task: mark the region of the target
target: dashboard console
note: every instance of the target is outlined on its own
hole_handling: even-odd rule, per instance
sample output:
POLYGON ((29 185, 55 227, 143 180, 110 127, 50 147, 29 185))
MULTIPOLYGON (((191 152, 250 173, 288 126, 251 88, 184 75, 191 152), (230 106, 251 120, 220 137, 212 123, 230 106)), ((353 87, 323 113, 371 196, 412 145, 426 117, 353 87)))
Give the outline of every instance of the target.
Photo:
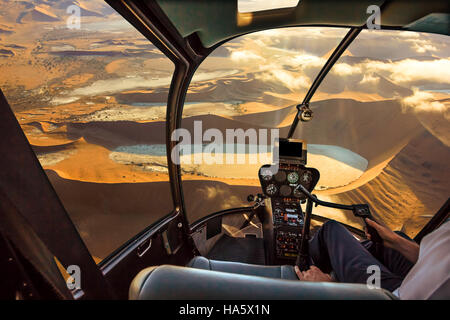
POLYGON ((280 144, 279 155, 280 159, 277 172, 273 172, 273 166, 269 165, 262 166, 259 171, 259 178, 263 192, 270 200, 271 213, 273 229, 273 237, 270 241, 273 249, 274 263, 283 263, 283 260, 295 260, 298 254, 304 221, 304 216, 300 203, 307 198, 302 192, 296 190, 296 187, 300 184, 306 188, 310 192, 314 189, 320 177, 320 173, 317 169, 305 167, 306 157, 306 144, 302 141, 296 140, 280 139, 280 144))

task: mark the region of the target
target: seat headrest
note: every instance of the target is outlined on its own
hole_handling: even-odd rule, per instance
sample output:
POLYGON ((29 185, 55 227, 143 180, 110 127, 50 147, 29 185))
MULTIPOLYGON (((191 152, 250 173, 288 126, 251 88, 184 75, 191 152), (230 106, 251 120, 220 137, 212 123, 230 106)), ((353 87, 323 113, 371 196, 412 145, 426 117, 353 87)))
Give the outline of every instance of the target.
POLYGON ((256 300, 282 300, 339 299, 362 299, 383 300, 394 299, 393 295, 384 289, 370 289, 364 285, 356 284, 329 283, 321 282, 304 282, 296 280, 286 280, 274 279, 198 269, 164 265, 156 267, 151 267, 143 270, 136 276, 131 285, 128 298, 135 300, 215 300, 256 300))

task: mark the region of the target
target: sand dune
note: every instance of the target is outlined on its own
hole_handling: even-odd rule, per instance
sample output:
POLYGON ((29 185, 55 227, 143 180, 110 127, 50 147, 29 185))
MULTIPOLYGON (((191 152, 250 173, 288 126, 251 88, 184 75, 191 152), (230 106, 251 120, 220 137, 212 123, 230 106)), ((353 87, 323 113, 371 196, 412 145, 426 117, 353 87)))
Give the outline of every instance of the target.
MULTIPOLYGON (((424 132, 413 140, 394 158, 380 175, 367 184, 355 190, 332 196, 320 196, 325 200, 332 200, 345 203, 354 203, 367 202, 376 209, 375 214, 380 219, 379 210, 388 204, 392 205, 392 201, 382 198, 393 194, 398 200, 395 207, 386 207, 382 215, 383 219, 392 229, 402 229, 412 235, 427 221, 426 215, 431 214, 448 195, 450 177, 442 176, 442 172, 450 172, 447 161, 450 152, 440 145, 439 141, 428 133, 424 132), (430 149, 440 151, 439 157, 430 156, 430 149), (418 160, 409 164, 411 154, 418 160), (404 226, 405 216, 407 221, 404 226), (407 165, 405 170, 405 160, 407 165)), ((162 182, 134 183, 85 183, 62 178, 53 171, 46 171, 69 212, 71 216, 82 231, 82 235, 94 255, 103 257, 147 223, 153 222, 155 215, 145 216, 143 207, 129 209, 129 203, 117 203, 111 199, 121 199, 125 196, 137 198, 131 202, 138 206, 144 206, 158 193, 158 203, 164 204, 160 200, 162 182), (129 226, 128 218, 133 225, 125 230, 116 226, 125 225, 129 226), (105 203, 102 212, 98 212, 98 203, 105 203), (89 220, 92 215, 96 217, 95 221, 89 220), (117 236, 111 238, 111 231, 117 236), (107 227, 114 224, 113 230, 107 227)), ((260 192, 259 186, 234 186, 218 181, 196 180, 184 180, 183 185, 186 199, 202 198, 202 202, 190 201, 186 203, 190 221, 194 221, 212 211, 247 205, 246 198, 247 194, 260 192)), ((360 221, 350 214, 319 207, 315 209, 315 213, 341 220, 355 226, 360 226, 360 221)), ((87 153, 92 157, 93 152, 87 153)), ((63 167, 70 167, 67 163, 63 167)), ((154 212, 161 212, 160 208, 154 212)))
POLYGON ((402 112, 402 108, 399 102, 395 100, 390 100, 364 103, 352 100, 338 100, 333 99, 314 102, 311 107, 315 113, 313 121, 305 124, 301 124, 294 135, 315 144, 334 144, 352 150, 369 160, 369 168, 376 165, 394 155, 416 134, 422 130, 422 126, 414 115, 402 112))
POLYGON ((81 8, 81 14, 84 16, 92 16, 101 17, 110 14, 115 11, 105 3, 101 1, 84 1, 76 0, 78 1, 70 0, 60 0, 52 6, 62 10, 66 10, 68 6, 75 5, 81 8))
POLYGON ((14 51, 8 49, 4 49, 0 48, 0 57, 13 57, 15 55, 14 51))
POLYGON ((117 183, 113 184, 103 183, 90 183, 61 178, 55 172, 47 170, 46 172, 56 191, 70 215, 92 255, 96 256, 102 259, 158 219, 168 214, 173 208, 169 184, 165 182, 137 183, 117 183))
POLYGON ((38 1, 23 0, 21 1, 6 1, 6 3, 2 5, 2 10, 8 11, 9 16, 14 19, 17 23, 52 23, 62 21, 59 17, 67 16, 66 10, 69 6, 76 5, 80 10, 81 15, 88 17, 102 17, 106 14, 110 14, 114 11, 108 6, 99 2, 93 4, 89 2, 75 1, 48 1, 44 0, 38 1))
MULTIPOLYGON (((311 105, 314 112, 314 120, 309 123, 300 123, 294 137, 299 137, 312 144, 326 144, 339 146, 354 151, 369 160, 369 168, 375 166, 396 154, 413 136, 421 131, 423 127, 414 114, 404 113, 401 104, 395 100, 390 100, 371 102, 363 102, 347 99, 331 99, 315 102, 311 105), (341 132, 337 136, 335 132, 341 132)), ((183 120, 183 126, 193 133, 193 121, 203 120, 204 129, 217 128, 224 133, 227 128, 241 128, 245 130, 252 128, 258 129, 279 127, 281 136, 286 134, 290 126, 290 122, 296 111, 294 106, 265 112, 248 114, 232 117, 232 120, 210 115, 193 117, 183 120)))
POLYGON ((262 127, 273 128, 282 128, 286 130, 291 125, 293 120, 296 115, 297 111, 295 104, 287 107, 269 111, 265 112, 260 112, 251 114, 247 114, 233 117, 236 121, 242 122, 248 124, 257 125, 262 127))
POLYGON ((377 177, 360 187, 350 191, 338 194, 334 198, 347 203, 369 203, 375 210, 374 214, 377 218, 382 220, 393 229, 402 230, 411 235, 415 235, 449 197, 450 183, 450 150, 427 131, 422 131, 403 148, 377 177))
MULTIPOLYGON (((414 115, 406 115, 402 113, 400 105, 395 101, 363 103, 352 100, 330 100, 317 102, 313 106, 316 116, 314 126, 307 124, 302 124, 298 131, 304 131, 300 135, 310 143, 320 144, 322 138, 330 144, 353 150, 368 160, 369 170, 375 167, 378 171, 362 176, 360 182, 350 179, 345 183, 329 182, 322 184, 328 187, 345 185, 352 181, 352 185, 365 183, 369 177, 373 178, 384 168, 378 164, 384 163, 395 155, 416 132, 420 131, 422 127, 414 115), (333 128, 338 130, 341 125, 354 126, 359 135, 367 135, 367 139, 362 140, 357 136, 333 135, 333 128), (378 118, 370 116, 374 109, 378 109, 378 118), (391 138, 379 139, 379 136, 391 138), (343 118, 342 113, 349 116, 343 118), (312 135, 315 139, 307 139, 312 135), (340 120, 335 114, 340 115, 340 120)), ((122 146, 165 144, 164 123, 160 121, 144 122, 107 120, 106 116, 100 121, 59 123, 58 125, 46 122, 31 122, 26 125, 35 127, 46 134, 43 140, 35 134, 30 134, 30 141, 33 145, 40 146, 60 145, 81 139, 85 142, 76 144, 85 148, 85 144, 91 144, 103 147, 101 153, 111 152, 122 146), (66 134, 66 140, 62 139, 66 134)), ((214 115, 204 115, 188 117, 183 120, 182 124, 189 132, 193 132, 194 122, 201 121, 203 125, 203 131, 212 128, 220 130, 225 137, 226 129, 230 128, 253 129, 262 129, 276 127, 281 122, 285 122, 285 118, 290 118, 295 112, 295 108, 288 107, 279 110, 226 117, 214 115)), ((202 170, 206 176, 213 177, 214 165, 210 168, 202 170)), ((146 166, 155 161, 138 161, 128 157, 130 165, 135 161, 146 166)), ((288 130, 288 126, 281 128, 281 137, 288 130)), ((125 114, 131 114, 134 109, 124 109, 125 114)), ((94 113, 88 117, 94 119, 101 116, 94 113)), ((257 167, 250 176, 256 176, 257 167)), ((262 144, 270 143, 270 132, 267 141, 262 144)), ((195 172, 194 168, 189 169, 185 172, 195 172)), ((328 165, 319 169, 327 171, 328 165)), ((89 120, 89 118, 80 117, 79 120, 89 120)), ((231 178, 225 174, 220 178, 231 178)), ((216 170, 226 172, 225 168, 216 170)), ((331 173, 335 170, 330 167, 331 173)), ((337 188, 336 192, 343 191, 337 188)), ((107 112, 102 110, 95 112, 107 112)))
MULTIPOLYGON (((414 114, 403 113, 400 104, 393 100, 363 103, 347 99, 318 101, 314 103, 315 125, 301 124, 300 135, 312 143, 320 142, 322 138, 336 145, 346 146, 366 157, 369 164, 368 170, 355 180, 344 186, 318 192, 319 196, 325 200, 347 203, 368 203, 375 209, 374 214, 394 229, 402 229, 411 235, 416 233, 448 195, 445 180, 441 172, 449 172, 444 159, 448 159, 448 150, 438 140, 425 130, 414 114), (357 136, 331 135, 342 126, 354 126, 359 135, 365 136, 364 140, 357 136), (438 162, 431 157, 431 150, 441 152, 438 162), (420 187, 427 189, 423 194, 419 194, 420 187), (416 156, 417 162, 409 161, 416 156), (391 198, 400 199, 393 202, 391 198)), ((49 122, 32 122, 27 125, 38 129, 43 133, 49 135, 59 130, 58 134, 65 134, 75 142, 65 145, 60 143, 52 149, 49 144, 35 147, 44 165, 52 170, 54 176, 65 181, 84 181, 100 186, 104 184, 119 185, 123 182, 144 183, 149 185, 167 180, 165 157, 140 156, 123 153, 110 153, 120 146, 144 144, 164 144, 164 121, 143 122, 123 121, 93 121, 76 123, 66 122, 56 125, 49 122), (58 148, 67 148, 76 152, 61 151, 57 156, 58 148), (79 166, 87 161, 92 165, 88 168, 79 166)), ((233 178, 237 174, 226 165, 214 165, 197 168, 187 165, 182 165, 186 200, 198 195, 207 200, 201 203, 185 201, 192 221, 211 212, 231 207, 246 205, 246 195, 261 191, 256 180, 257 167, 247 178, 251 168, 247 167, 237 180, 233 178), (198 180, 198 175, 202 175, 202 180, 198 180), (227 175, 227 169, 233 171, 227 175)), ((184 118, 182 126, 192 132, 194 121, 203 121, 203 130, 216 127, 223 132, 228 128, 257 129, 266 127, 276 127, 296 111, 292 106, 277 110, 226 117, 214 115, 201 115, 184 118)), ((314 213, 341 220, 355 226, 361 226, 361 221, 349 213, 318 207, 314 213)), ((324 176, 329 166, 322 167, 324 176)), ((309 159, 314 162, 313 153, 309 159)), ((283 127, 282 132, 289 128, 283 127)))
POLYGON ((344 81, 341 74, 330 72, 320 86, 320 93, 337 94, 347 90, 375 94, 380 96, 382 100, 408 96, 412 94, 412 90, 405 88, 393 83, 393 82, 378 74, 371 75, 376 81, 372 82, 363 82, 364 79, 362 75, 356 76, 352 75, 350 79, 346 77, 344 81))
POLYGON ((77 123, 69 123, 67 127, 68 136, 79 138, 82 137, 92 144, 97 144, 105 147, 111 150, 123 145, 146 144, 154 144, 165 143, 165 123, 160 121, 159 122, 141 123, 130 121, 109 122, 103 121, 101 122, 77 123))
MULTIPOLYGON (((174 65, 146 39, 125 22, 103 1, 25 1, 0 2, 2 17, 0 28, 1 84, 28 139, 63 203, 93 255, 103 258, 138 232, 170 211, 172 207, 165 154, 137 153, 134 149, 157 148, 165 143, 166 101, 174 65), (79 5, 83 19, 82 30, 64 29, 69 5, 79 5)), ((402 229, 412 236, 448 196, 449 180, 448 122, 444 114, 419 112, 400 103, 400 99, 413 93, 408 87, 424 83, 399 81, 386 68, 405 56, 398 55, 392 46, 374 48, 362 38, 355 41, 322 83, 311 104, 314 114, 313 122, 300 123, 294 137, 305 139, 311 145, 308 166, 315 166, 323 173, 316 192, 324 200, 348 203, 369 202, 377 216, 394 229, 402 229), (367 61, 383 65, 375 71, 361 67, 367 61), (387 49, 393 61, 379 59, 387 49)), ((278 43, 271 43, 269 36, 251 36, 249 41, 232 40, 206 60, 199 69, 189 88, 183 114, 182 127, 193 133, 194 121, 201 121, 205 130, 215 128, 225 135, 227 129, 279 129, 282 137, 286 135, 296 113, 295 105, 301 102, 311 82, 346 30, 330 30, 320 36, 311 29, 297 30, 306 41, 287 35, 278 43)), ((191 222, 218 210, 247 205, 247 194, 261 192, 257 176, 259 164, 238 166, 217 164, 206 165, 184 164, 181 168, 187 213, 191 222)), ((318 207, 313 212, 360 227, 362 222, 350 213, 318 207)), ((442 90, 434 93, 430 102, 445 104, 449 94, 442 90)), ((408 56, 420 61, 437 57, 424 57, 408 47, 408 56)))
POLYGON ((243 77, 243 75, 225 79, 220 79, 209 82, 202 82, 198 84, 194 84, 190 86, 186 101, 206 101, 210 102, 215 101, 222 101, 239 100, 243 97, 250 101, 261 102, 272 105, 285 106, 293 103, 292 101, 284 99, 280 97, 276 97, 264 94, 264 92, 273 92, 286 93, 290 92, 287 88, 278 83, 271 83, 255 78, 255 74, 247 73, 243 77), (205 85, 209 89, 205 90, 205 85))
POLYGON ((3 26, 1 27, 0 28, 0 34, 11 34, 15 31, 12 30, 7 29, 9 28, 4 28, 3 26))
POLYGON ((246 199, 249 194, 254 194, 261 192, 260 187, 242 186, 231 186, 227 184, 215 181, 193 180, 183 181, 183 188, 186 199, 202 199, 202 201, 187 201, 186 205, 189 221, 193 222, 206 215, 213 212, 225 209, 246 206, 250 205, 249 204, 246 199))
POLYGON ((149 182, 166 181, 168 178, 166 169, 158 171, 145 170, 143 166, 131 164, 127 165, 110 159, 110 151, 104 147, 94 144, 88 142, 81 137, 78 141, 68 146, 64 149, 65 153, 63 153, 57 162, 52 161, 56 156, 48 146, 45 153, 41 152, 45 149, 40 148, 41 153, 39 154, 42 159, 46 155, 51 158, 47 160, 52 162, 52 164, 44 167, 58 173, 62 178, 81 181, 97 183, 130 183, 149 182), (71 153, 69 157, 66 157, 67 152, 71 153))
MULTIPOLYGON (((222 150, 215 150, 215 154, 211 157, 203 156, 203 163, 197 165, 195 158, 199 153, 184 154, 180 157, 182 174, 184 179, 188 176, 195 176, 220 181, 226 181, 230 185, 248 185, 259 186, 259 181, 257 175, 261 166, 273 162, 271 153, 259 153, 241 154, 242 158, 238 159, 237 155, 231 155, 232 164, 228 163, 230 155, 222 150)), ((321 169, 321 176, 316 189, 323 190, 343 186, 359 180, 367 166, 366 160, 346 149, 330 146, 310 145, 310 149, 317 149, 315 153, 310 152, 308 157, 309 161, 309 166, 321 169)), ((142 168, 143 171, 167 172, 167 161, 165 153, 165 145, 136 145, 127 147, 121 147, 110 153, 109 158, 118 163, 142 168)))
POLYGON ((49 6, 44 4, 36 5, 28 4, 31 5, 31 9, 20 12, 19 16, 17 17, 16 22, 21 23, 26 23, 47 22, 56 22, 62 20, 58 16, 58 14, 53 12, 49 6))

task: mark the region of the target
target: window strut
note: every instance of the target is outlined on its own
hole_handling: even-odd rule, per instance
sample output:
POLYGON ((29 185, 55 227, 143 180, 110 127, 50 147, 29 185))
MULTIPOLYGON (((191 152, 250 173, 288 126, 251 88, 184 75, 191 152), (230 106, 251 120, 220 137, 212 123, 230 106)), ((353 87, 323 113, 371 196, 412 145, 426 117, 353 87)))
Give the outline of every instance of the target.
POLYGON ((316 77, 314 81, 301 104, 297 105, 297 113, 291 125, 287 138, 292 138, 298 124, 299 120, 308 121, 312 116, 312 112, 309 108, 309 103, 312 97, 317 89, 320 85, 323 80, 328 73, 347 48, 359 34, 363 28, 360 27, 353 27, 345 36, 340 43, 336 48, 319 73, 316 77), (306 112, 306 111, 308 115, 307 120, 303 119, 302 115, 306 112))

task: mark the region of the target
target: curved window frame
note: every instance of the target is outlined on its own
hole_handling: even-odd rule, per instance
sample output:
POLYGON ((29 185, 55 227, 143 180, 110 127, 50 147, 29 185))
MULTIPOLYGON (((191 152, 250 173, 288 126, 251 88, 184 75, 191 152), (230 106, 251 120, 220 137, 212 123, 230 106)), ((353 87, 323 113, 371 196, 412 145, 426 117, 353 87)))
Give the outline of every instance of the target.
MULTIPOLYGON (((320 74, 315 78, 315 82, 317 82, 317 84, 310 87, 310 91, 305 97, 305 101, 308 96, 309 97, 307 101, 313 97, 316 90, 320 85, 321 81, 326 77, 327 73, 331 70, 335 63, 345 51, 348 46, 356 39, 360 32, 361 32, 362 28, 351 28, 346 36, 342 40, 341 44, 336 47, 333 54, 328 60, 324 66, 320 74)), ((200 218, 201 219, 196 221, 192 224, 196 225, 194 224, 204 218, 200 218)), ((399 30, 396 32, 408 32, 399 30)), ((230 40, 219 45, 221 46, 230 40)), ((295 126, 292 131, 292 134, 295 130, 295 126)), ((182 180, 183 176, 180 176, 180 180, 182 180)), ((395 31, 394 29, 390 31, 395 31)))
MULTIPOLYGON (((167 173, 167 180, 163 181, 168 185, 168 190, 167 197, 171 199, 167 204, 168 210, 161 210, 161 216, 157 218, 149 224, 145 223, 138 229, 136 229, 137 233, 133 233, 131 237, 107 254, 103 255, 99 261, 96 258, 96 262, 100 265, 103 265, 114 256, 135 240, 153 228, 171 219, 179 213, 177 209, 177 204, 173 195, 172 179, 171 179, 168 170, 167 173)), ((166 52, 166 47, 162 46, 159 39, 150 37, 147 35, 143 35, 143 32, 141 32, 132 25, 121 15, 116 12, 117 16, 117 21, 124 23, 133 30, 139 38, 138 41, 145 40, 150 45, 154 45, 153 49, 158 50, 162 58, 167 60, 171 65, 171 69, 169 72, 169 78, 167 82, 167 88, 168 90, 173 81, 173 77, 175 77, 178 60, 166 52)), ((168 121, 167 116, 168 95, 166 95, 166 102, 165 100, 166 107, 163 113, 165 117, 161 120, 165 125, 168 121)), ((81 234, 79 227, 70 216, 70 212, 66 209, 65 210, 79 233, 81 234)), ((145 209, 145 214, 151 216, 151 208, 145 209)), ((15 100, 8 99, 13 110, 15 100)), ((84 16, 81 16, 81 23, 84 23, 84 16)), ((60 50, 72 49, 68 44, 68 47, 60 50)), ((52 22, 45 22, 46 25, 51 25, 52 22)), ((167 150, 166 140, 164 138, 164 144, 167 150)), ((85 40, 84 34, 79 38, 85 40)), ((58 196, 58 197, 62 203, 61 197, 58 196)), ((93 257, 96 254, 90 253, 93 257)), ((35 35, 30 33, 30 37, 35 35)), ((58 20, 57 22, 61 24, 61 21, 58 20)), ((91 23, 89 19, 87 24, 91 23)), ((52 187, 57 191, 55 186, 52 187)), ((105 6, 109 6, 105 2, 105 6)), ((20 45, 16 47, 20 49, 20 45)), ((75 37, 75 40, 80 39, 75 37)), ((90 54, 86 53, 87 57, 90 54)), ((45 166, 41 165, 42 169, 45 166)), ((14 36, 13 32, 10 33, 14 36)), ((85 240, 82 241, 86 244, 85 240)), ((73 31, 77 33, 77 30, 73 31)), ((128 59, 134 59, 132 57, 128 59)), ((65 103, 61 103, 62 106, 65 103)), ((22 126, 21 129, 23 131, 22 126)))
MULTIPOLYGON (((229 39, 213 47, 211 51, 204 57, 193 73, 193 78, 201 67, 209 57, 219 50, 225 45, 235 41, 242 37, 249 36, 253 36, 255 33, 275 30, 278 31, 284 29, 289 29, 289 30, 297 28, 306 29, 306 28, 321 29, 325 29, 331 27, 323 26, 290 26, 286 27, 275 28, 261 31, 256 31, 237 36, 229 39)), ((186 197, 184 197, 185 214, 186 218, 191 226, 194 225, 209 215, 213 216, 214 214, 219 213, 223 211, 229 210, 231 211, 235 210, 239 211, 242 207, 234 207, 219 209, 215 212, 204 215, 193 220, 189 219, 189 209, 186 208, 186 197)), ((338 44, 330 50, 336 51, 339 47, 339 43, 342 43, 346 38, 350 32, 351 32, 352 28, 346 27, 335 26, 331 28, 335 30, 344 31, 341 38, 336 38, 338 44)), ((183 105, 182 121, 186 119, 185 114, 186 109, 183 105)), ((183 175, 181 172, 180 176, 181 184, 188 180, 183 180, 183 175)), ((312 79, 316 79, 322 71, 318 71, 318 74, 312 79)), ((325 61, 322 67, 325 67, 328 62, 329 61, 325 61)), ((194 81, 190 81, 188 90, 189 89, 194 81)), ((188 91, 186 94, 186 98, 190 97, 188 91)), ((301 98, 301 94, 298 94, 299 102, 301 98)), ((179 128, 183 128, 182 123, 179 128)), ((187 192, 183 191, 184 195, 187 192)), ((179 166, 182 168, 182 165, 179 166)))

